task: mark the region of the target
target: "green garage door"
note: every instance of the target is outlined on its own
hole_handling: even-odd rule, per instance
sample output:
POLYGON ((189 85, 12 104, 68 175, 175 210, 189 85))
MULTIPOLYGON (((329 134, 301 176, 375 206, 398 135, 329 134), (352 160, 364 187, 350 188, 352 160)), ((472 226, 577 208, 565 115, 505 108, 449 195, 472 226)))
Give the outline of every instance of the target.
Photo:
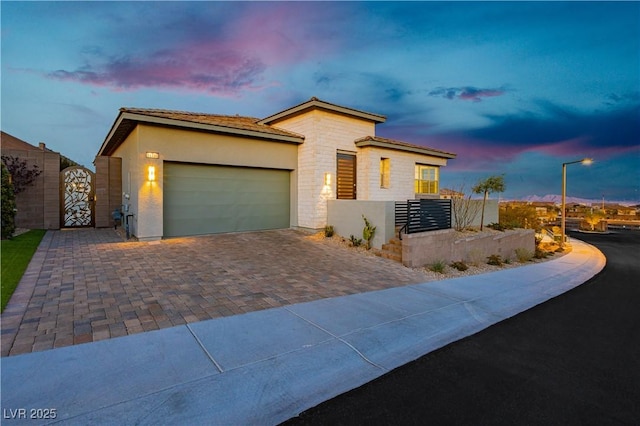
POLYGON ((164 178, 163 219, 165 237, 194 235, 216 233, 285 228, 290 227, 290 172, 286 170, 279 170, 237 167, 164 163, 164 178))

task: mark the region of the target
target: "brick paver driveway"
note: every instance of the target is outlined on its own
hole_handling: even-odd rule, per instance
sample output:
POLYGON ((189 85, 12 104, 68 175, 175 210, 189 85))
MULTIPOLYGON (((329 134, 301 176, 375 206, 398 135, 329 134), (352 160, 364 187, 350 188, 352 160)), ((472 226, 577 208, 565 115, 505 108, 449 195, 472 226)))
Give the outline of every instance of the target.
POLYGON ((2 356, 38 351, 121 336, 219 317, 233 315, 296 303, 428 281, 426 276, 392 261, 355 252, 351 249, 313 238, 300 231, 284 230, 178 238, 152 242, 123 242, 119 234, 110 228, 49 231, 45 236, 14 296, 2 315, 2 356))

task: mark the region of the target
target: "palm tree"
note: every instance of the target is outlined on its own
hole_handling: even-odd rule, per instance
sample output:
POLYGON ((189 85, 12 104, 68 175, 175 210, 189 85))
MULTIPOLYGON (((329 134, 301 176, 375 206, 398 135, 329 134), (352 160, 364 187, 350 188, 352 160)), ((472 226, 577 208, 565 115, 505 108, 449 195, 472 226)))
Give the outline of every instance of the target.
POLYGON ((485 179, 478 182, 472 189, 474 193, 479 194, 484 193, 482 208, 480 230, 483 230, 484 218, 485 206, 488 194, 495 192, 504 192, 505 188, 504 175, 498 176, 491 176, 485 179))

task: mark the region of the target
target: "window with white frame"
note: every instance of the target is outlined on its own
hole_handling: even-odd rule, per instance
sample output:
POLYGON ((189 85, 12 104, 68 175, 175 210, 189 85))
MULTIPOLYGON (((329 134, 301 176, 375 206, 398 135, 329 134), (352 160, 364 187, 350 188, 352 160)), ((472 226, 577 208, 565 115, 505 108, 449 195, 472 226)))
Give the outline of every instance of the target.
POLYGON ((439 167, 419 164, 416 164, 415 169, 415 194, 428 194, 435 195, 439 194, 439 167))

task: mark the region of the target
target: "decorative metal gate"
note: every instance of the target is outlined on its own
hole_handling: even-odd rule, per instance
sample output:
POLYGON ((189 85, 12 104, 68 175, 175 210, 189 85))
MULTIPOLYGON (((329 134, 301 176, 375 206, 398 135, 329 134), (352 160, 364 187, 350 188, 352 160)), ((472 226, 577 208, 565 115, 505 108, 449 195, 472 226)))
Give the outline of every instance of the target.
POLYGON ((94 227, 95 174, 89 170, 83 167, 70 167, 63 170, 60 175, 61 185, 61 227, 94 227))

